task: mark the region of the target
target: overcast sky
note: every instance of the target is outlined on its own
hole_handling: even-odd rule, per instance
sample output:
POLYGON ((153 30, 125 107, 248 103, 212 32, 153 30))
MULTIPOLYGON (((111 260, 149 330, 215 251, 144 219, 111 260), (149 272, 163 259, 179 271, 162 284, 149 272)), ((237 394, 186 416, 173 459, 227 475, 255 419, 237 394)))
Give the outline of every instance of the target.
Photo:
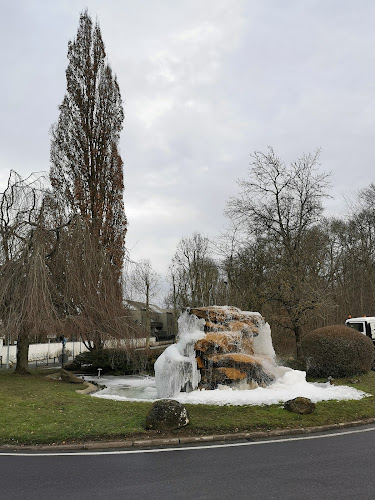
POLYGON ((110 64, 117 75, 125 107, 125 121, 120 144, 125 176, 125 206, 129 222, 127 246, 133 259, 149 258, 157 271, 164 275, 180 239, 197 231, 209 237, 217 236, 227 223, 223 213, 227 199, 238 192, 237 180, 247 175, 251 153, 271 146, 287 163, 303 154, 321 148, 321 171, 332 171, 333 198, 327 205, 330 212, 345 211, 343 198, 374 181, 375 140, 375 2, 371 0, 113 0, 58 0, 0 0, 1 94, 0 135, 0 186, 4 185, 11 168, 24 175, 49 168, 50 126, 58 119, 58 106, 64 96, 67 43, 76 36, 80 12, 87 6, 91 16, 99 21, 110 64))

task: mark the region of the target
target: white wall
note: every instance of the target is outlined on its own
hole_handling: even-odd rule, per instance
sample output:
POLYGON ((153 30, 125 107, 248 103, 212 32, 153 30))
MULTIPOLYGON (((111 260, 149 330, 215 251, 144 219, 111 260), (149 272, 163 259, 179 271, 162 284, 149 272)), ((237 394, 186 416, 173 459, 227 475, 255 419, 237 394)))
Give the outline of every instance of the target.
MULTIPOLYGON (((51 342, 53 343, 34 344, 30 344, 29 349, 29 355, 28 357, 29 361, 48 359, 52 359, 59 356, 62 352, 62 344, 59 342, 51 342)), ((82 342, 67 342, 66 345, 65 352, 69 357, 76 356, 82 352, 87 351, 87 349, 82 342)), ((8 346, 3 344, 3 339, 0 337, 0 357, 2 357, 2 363, 3 365, 7 363, 8 355, 8 346)), ((16 353, 17 345, 9 345, 9 363, 16 363, 16 353)), ((134 339, 131 343, 133 347, 144 347, 146 343, 146 338, 142 339, 134 339)), ((150 346, 162 345, 162 342, 156 342, 156 337, 150 337, 150 346)), ((109 341, 108 343, 108 347, 113 347, 109 341)))
MULTIPOLYGON (((52 342, 54 343, 32 344, 29 347, 29 361, 32 361, 46 359, 52 359, 59 356, 62 352, 62 344, 59 342, 52 342)), ((87 350, 82 342, 67 342, 66 345, 65 352, 70 356, 74 355, 75 356, 87 350)), ((8 346, 3 344, 0 338, 0 356, 2 356, 2 361, 3 365, 6 364, 8 355, 8 346)), ((17 345, 9 345, 9 361, 12 363, 16 362, 16 353, 17 345)))

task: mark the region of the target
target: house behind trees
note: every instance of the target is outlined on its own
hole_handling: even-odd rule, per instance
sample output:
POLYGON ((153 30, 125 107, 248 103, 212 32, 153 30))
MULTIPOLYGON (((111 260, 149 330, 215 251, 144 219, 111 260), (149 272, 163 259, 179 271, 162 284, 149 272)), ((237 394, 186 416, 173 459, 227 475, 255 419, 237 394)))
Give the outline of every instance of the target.
MULTIPOLYGON (((151 337, 155 337, 157 342, 162 341, 174 340, 177 334, 177 323, 172 309, 161 308, 153 304, 149 304, 150 332, 151 337)), ((145 329, 147 324, 147 309, 145 303, 126 299, 125 304, 131 310, 134 320, 145 329)))

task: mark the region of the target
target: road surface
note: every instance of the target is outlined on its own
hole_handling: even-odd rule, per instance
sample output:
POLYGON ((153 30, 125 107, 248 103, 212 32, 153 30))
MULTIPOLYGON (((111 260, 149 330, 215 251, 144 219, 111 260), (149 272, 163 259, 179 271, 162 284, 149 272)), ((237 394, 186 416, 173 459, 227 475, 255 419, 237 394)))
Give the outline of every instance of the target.
POLYGON ((355 428, 333 434, 310 436, 302 435, 278 440, 210 446, 194 446, 160 450, 135 450, 129 451, 67 453, 63 455, 39 454, 20 455, 0 454, 0 497, 6 499, 81 499, 189 499, 350 499, 357 498, 362 500, 375 498, 374 458, 375 454, 375 426, 355 428))

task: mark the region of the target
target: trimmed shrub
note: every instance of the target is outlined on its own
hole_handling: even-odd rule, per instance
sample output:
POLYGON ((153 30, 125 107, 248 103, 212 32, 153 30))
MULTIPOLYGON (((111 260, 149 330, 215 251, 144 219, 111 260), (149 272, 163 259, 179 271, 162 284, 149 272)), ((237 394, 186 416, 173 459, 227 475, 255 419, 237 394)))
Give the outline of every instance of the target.
POLYGON ((139 373, 153 373, 153 366, 157 358, 161 354, 162 349, 135 350, 121 349, 102 349, 84 352, 77 356, 70 365, 76 370, 86 373, 96 373, 99 367, 102 369, 101 374, 109 373, 119 375, 127 375, 139 373))
POLYGON ((365 373, 371 370, 374 358, 374 345, 370 338, 362 334, 351 328, 341 325, 333 325, 317 329, 302 338, 302 348, 305 361, 307 374, 316 377, 344 377, 353 375, 359 373, 365 373))

